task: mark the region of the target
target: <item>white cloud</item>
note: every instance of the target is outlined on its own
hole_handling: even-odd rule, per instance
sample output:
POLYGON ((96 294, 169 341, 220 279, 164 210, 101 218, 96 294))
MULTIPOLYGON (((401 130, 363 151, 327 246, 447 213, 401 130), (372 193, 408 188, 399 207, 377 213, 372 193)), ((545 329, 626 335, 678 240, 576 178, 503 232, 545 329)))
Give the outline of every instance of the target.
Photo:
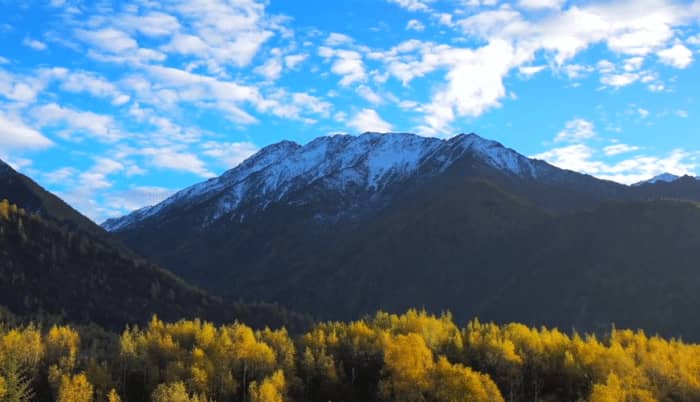
POLYGON ((157 167, 178 171, 192 173, 205 178, 217 176, 207 168, 205 163, 195 154, 172 147, 157 148, 151 147, 138 150, 139 154, 147 156, 150 163, 157 167))
POLYGON ((53 142, 39 132, 25 124, 22 120, 17 117, 6 114, 0 110, 0 149, 4 150, 13 149, 25 149, 36 150, 48 148, 53 145, 53 142))
POLYGON ((332 108, 332 104, 323 100, 316 96, 311 95, 307 93, 298 92, 292 94, 292 102, 300 108, 307 110, 312 113, 325 117, 329 116, 332 108))
POLYGON ((22 44, 28 47, 38 51, 42 51, 47 49, 47 45, 44 43, 38 40, 32 39, 26 36, 22 42, 22 44))
POLYGON ((449 125, 457 116, 479 116, 489 109, 501 106, 500 100, 507 95, 503 79, 516 63, 512 46, 504 41, 492 41, 491 43, 474 51, 466 49, 450 50, 445 53, 450 69, 446 76, 447 84, 433 95, 430 103, 423 108, 429 113, 425 119, 427 126, 420 128, 425 134, 450 132, 449 125))
POLYGON ((371 88, 365 85, 360 85, 356 90, 359 95, 369 102, 373 104, 379 104, 383 101, 382 97, 378 94, 371 88))
POLYGON ((282 61, 278 58, 274 57, 269 59, 262 65, 257 67, 254 71, 259 74, 271 81, 277 80, 281 76, 283 68, 282 61))
POLYGON ((104 209, 99 199, 99 195, 104 193, 108 189, 112 187, 113 183, 110 176, 122 171, 126 168, 122 163, 110 158, 100 157, 96 157, 91 167, 81 172, 77 169, 69 167, 59 169, 44 175, 48 182, 61 180, 64 188, 69 188, 69 191, 59 191, 58 194, 71 205, 75 207, 92 219, 96 221, 100 221, 104 213, 104 209))
POLYGON ((342 45, 350 44, 354 42, 354 41, 350 36, 343 34, 333 32, 328 36, 324 42, 326 46, 332 47, 336 47, 342 45))
POLYGON ((546 69, 547 66, 541 65, 537 66, 523 66, 519 67, 519 71, 521 75, 528 76, 526 77, 532 76, 546 69))
POLYGON ((644 57, 633 57, 625 60, 623 65, 623 69, 628 72, 635 71, 639 70, 642 66, 644 61, 644 57))
POLYGON ((355 128, 358 132, 366 132, 370 131, 375 132, 392 132, 392 125, 381 118, 375 110, 371 109, 364 109, 359 112, 347 123, 349 127, 355 128))
POLYGON ((182 19, 181 24, 190 27, 192 32, 187 34, 187 39, 181 38, 180 44, 187 44, 186 48, 182 49, 178 47, 178 42, 172 42, 167 48, 169 52, 189 55, 193 54, 199 56, 210 71, 218 74, 230 65, 241 67, 248 66, 263 44, 273 36, 274 32, 267 27, 270 23, 265 15, 265 3, 252 0, 237 0, 232 2, 225 0, 174 0, 172 11, 180 15, 182 19))
POLYGON ((112 104, 117 105, 122 105, 128 102, 130 98, 128 95, 122 93, 115 85, 104 78, 92 72, 79 71, 77 72, 66 72, 66 74, 61 75, 59 79, 62 80, 61 87, 65 91, 78 93, 81 92, 86 92, 96 97, 112 98, 112 104))
POLYGON ((425 26, 423 23, 416 19, 410 19, 406 25, 406 29, 420 32, 425 30, 425 26))
POLYGON ((230 142, 226 143, 210 141, 202 144, 203 152, 204 155, 214 158, 222 162, 226 168, 233 168, 255 153, 259 150, 257 146, 250 142, 230 142))
POLYGON ((595 70, 595 68, 591 66, 576 64, 567 64, 562 67, 563 71, 569 79, 574 80, 579 79, 584 77, 595 70))
POLYGON ((113 16, 110 20, 114 22, 118 27, 130 32, 136 32, 149 37, 164 37, 180 30, 181 26, 177 18, 169 14, 162 12, 153 11, 142 15, 127 14, 123 15, 113 16))
POLYGON ((601 83, 613 87, 621 87, 629 85, 639 80, 642 77, 636 73, 621 73, 619 74, 610 74, 601 76, 601 83))
POLYGON ((633 153, 642 150, 638 146, 614 142, 598 150, 585 142, 598 137, 595 132, 593 123, 582 119, 575 119, 567 122, 565 130, 557 134, 554 142, 571 142, 571 144, 551 149, 533 156, 533 158, 544 160, 558 167, 592 175, 601 179, 610 180, 625 184, 633 184, 666 172, 679 175, 692 174, 696 166, 696 161, 699 154, 687 152, 681 149, 674 150, 665 156, 632 155, 624 159, 611 162, 609 158, 617 157, 621 155, 633 153))
POLYGON ((649 116, 650 112, 647 110, 643 108, 638 108, 637 111, 641 118, 646 118, 649 116))
POLYGON ((80 111, 61 106, 55 103, 51 103, 33 109, 31 113, 39 127, 47 126, 64 127, 58 134, 65 138, 70 139, 78 139, 74 136, 81 133, 96 137, 101 140, 111 142, 122 139, 125 135, 117 127, 113 117, 85 111, 80 111))
POLYGON ((115 54, 138 48, 138 42, 124 32, 113 28, 102 28, 104 29, 92 30, 94 31, 80 29, 76 31, 76 36, 80 39, 89 44, 104 51, 115 54))
POLYGON ((291 69, 295 69, 298 65, 308 58, 308 54, 295 54, 291 55, 288 55, 284 57, 285 64, 287 68, 291 69))
POLYGON ((594 138, 596 135, 594 124, 586 119, 577 118, 567 122, 564 129, 557 134, 554 140, 556 142, 578 142, 589 139, 594 138))
POLYGON ((188 34, 184 34, 178 33, 172 37, 169 43, 160 48, 162 50, 168 52, 176 53, 184 55, 194 55, 202 57, 207 56, 209 49, 208 45, 203 40, 196 36, 188 34))
POLYGON ((359 52, 351 50, 333 49, 326 46, 319 48, 319 55, 327 60, 334 59, 331 69, 332 72, 343 77, 340 81, 341 86, 347 86, 355 82, 361 82, 366 80, 366 73, 362 56, 359 52))
POLYGON ((565 1, 566 0, 519 0, 518 5, 521 7, 529 9, 560 9, 565 1))
POLYGON ((112 159, 106 158, 97 158, 95 164, 88 170, 80 174, 80 186, 84 188, 88 188, 92 190, 102 189, 111 187, 112 183, 108 180, 108 176, 124 169, 124 165, 121 163, 112 159))
POLYGON ((104 204, 110 209, 115 212, 107 215, 114 216, 118 216, 148 206, 156 205, 175 193, 175 190, 157 186, 132 186, 125 190, 115 191, 111 192, 106 195, 104 204))
POLYGON ((45 89, 55 73, 55 69, 44 70, 40 70, 34 74, 28 75, 13 74, 0 68, 0 97, 4 97, 12 101, 27 104, 35 101, 39 93, 45 89))
POLYGON ((603 151, 606 156, 613 156, 636 151, 640 150, 641 147, 624 144, 613 144, 615 145, 610 145, 603 148, 603 151))
POLYGON ((396 4, 396 5, 409 11, 429 11, 431 8, 427 5, 433 0, 423 0, 425 1, 417 0, 386 0, 390 3, 396 4))
POLYGON ((125 94, 122 94, 117 96, 112 100, 111 104, 115 106, 121 106, 127 103, 128 103, 131 98, 130 96, 125 94))
POLYGON ((662 63, 672 66, 676 68, 683 69, 687 67, 691 64, 693 60, 692 53, 688 48, 681 44, 677 44, 672 47, 657 52, 657 55, 662 63))
MULTIPOLYGON (((243 85, 230 81, 219 80, 209 76, 193 73, 175 68, 159 66, 150 66, 147 70, 149 74, 149 78, 158 84, 161 90, 170 90, 174 102, 186 102, 194 104, 199 107, 210 107, 225 113, 226 117, 239 124, 252 124, 258 120, 240 107, 241 103, 247 102, 254 105, 259 111, 274 111, 272 107, 278 104, 266 101, 256 87, 243 85)), ((162 102, 153 91, 149 81, 143 82, 137 78, 133 80, 134 89, 140 92, 140 98, 152 102, 156 100, 162 102)))
POLYGON ((526 17, 519 12, 506 5, 494 10, 484 11, 456 22, 467 33, 487 40, 502 39, 517 44, 518 51, 531 55, 539 50, 550 53, 554 62, 560 66, 583 50, 596 43, 605 43, 610 50, 621 55, 642 56, 663 48, 673 38, 676 27, 691 23, 691 18, 686 7, 666 0, 623 0, 614 2, 602 2, 571 6, 565 10, 546 14, 526 17))
MULTIPOLYGON (((576 144, 554 149, 534 156, 534 158, 541 159, 561 168, 590 174, 599 178, 614 181, 625 184, 633 184, 666 172, 678 175, 694 174, 695 165, 694 155, 682 150, 675 150, 663 157, 659 157, 640 155, 631 157, 616 163, 607 163, 597 158, 598 152, 594 149, 584 144, 576 144)), ((606 148, 609 152, 614 151, 605 156, 620 155, 614 152, 622 149, 606 148)))

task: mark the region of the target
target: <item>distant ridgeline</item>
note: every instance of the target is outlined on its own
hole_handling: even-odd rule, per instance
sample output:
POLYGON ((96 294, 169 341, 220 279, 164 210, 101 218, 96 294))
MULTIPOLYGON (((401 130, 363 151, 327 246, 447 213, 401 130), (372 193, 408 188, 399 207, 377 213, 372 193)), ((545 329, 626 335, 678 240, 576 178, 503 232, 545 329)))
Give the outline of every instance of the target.
POLYGON ((457 327, 448 314, 438 317, 411 310, 400 316, 381 313, 352 323, 320 323, 301 336, 291 337, 285 329, 256 331, 241 323, 219 326, 197 320, 166 323, 154 317, 145 328, 127 328, 119 338, 91 329, 58 326, 43 329, 32 325, 17 327, 0 326, 0 401, 115 402, 220 402, 345 401, 349 402, 394 401, 475 402, 578 401, 607 402, 700 401, 700 346, 613 328, 606 337, 571 335, 545 328, 535 329, 520 324, 494 325, 473 320, 463 328, 457 327))

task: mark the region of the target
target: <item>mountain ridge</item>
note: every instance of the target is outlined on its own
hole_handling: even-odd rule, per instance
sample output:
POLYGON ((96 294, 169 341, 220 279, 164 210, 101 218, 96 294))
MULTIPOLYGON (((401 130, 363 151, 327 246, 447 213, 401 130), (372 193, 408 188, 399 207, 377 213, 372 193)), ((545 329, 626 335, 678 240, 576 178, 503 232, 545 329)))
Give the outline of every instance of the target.
POLYGON ((125 217, 109 219, 101 225, 109 231, 119 231, 141 220, 146 219, 173 205, 206 193, 220 197, 223 191, 228 190, 229 194, 222 202, 218 213, 225 214, 234 211, 244 201, 255 175, 264 175, 258 183, 252 183, 256 195, 268 195, 260 202, 267 203, 280 200, 289 191, 294 191, 294 180, 303 180, 306 185, 323 180, 336 181, 336 185, 343 187, 355 185, 366 191, 378 193, 394 179, 407 179, 429 164, 433 165, 429 168, 440 174, 458 159, 468 153, 475 155, 487 164, 512 174, 535 178, 554 171, 554 167, 543 161, 530 159, 495 141, 485 139, 475 134, 461 134, 444 140, 407 133, 376 133, 368 132, 359 136, 339 135, 316 138, 305 145, 284 141, 266 147, 237 166, 212 179, 196 184, 178 192, 161 203, 141 209, 125 217))

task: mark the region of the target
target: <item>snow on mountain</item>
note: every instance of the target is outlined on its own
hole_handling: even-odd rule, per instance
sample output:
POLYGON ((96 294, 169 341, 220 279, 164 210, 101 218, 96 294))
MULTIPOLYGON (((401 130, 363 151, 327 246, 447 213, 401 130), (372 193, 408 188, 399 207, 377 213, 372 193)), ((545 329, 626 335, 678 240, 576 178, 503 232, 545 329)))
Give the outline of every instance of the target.
POLYGON ((108 231, 119 231, 168 209, 214 200, 215 206, 204 221, 212 221, 235 212, 242 205, 254 204, 263 209, 272 202, 279 201, 292 192, 319 183, 331 190, 343 193, 350 188, 363 190, 371 194, 379 192, 388 185, 416 174, 421 166, 430 160, 432 166, 437 166, 435 174, 445 170, 465 154, 470 154, 491 166, 507 173, 537 179, 540 170, 545 167, 494 141, 487 140, 474 134, 461 134, 448 140, 423 137, 406 133, 381 134, 377 133, 366 133, 359 136, 339 135, 320 137, 303 146, 286 140, 266 147, 237 166, 220 176, 192 186, 179 192, 157 205, 141 209, 123 218, 111 219, 102 224, 108 231))
POLYGON ((643 181, 633 184, 633 186, 639 186, 645 184, 653 184, 661 182, 673 182, 681 178, 681 176, 676 175, 669 173, 664 173, 659 175, 658 175, 648 180, 643 181))

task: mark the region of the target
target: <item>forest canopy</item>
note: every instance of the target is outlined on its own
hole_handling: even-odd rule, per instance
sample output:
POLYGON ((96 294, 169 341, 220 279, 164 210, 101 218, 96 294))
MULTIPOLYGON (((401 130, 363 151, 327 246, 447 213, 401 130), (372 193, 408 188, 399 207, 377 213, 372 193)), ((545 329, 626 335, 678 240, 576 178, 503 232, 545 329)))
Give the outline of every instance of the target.
POLYGON ((532 328, 519 324, 500 325, 473 320, 460 329, 448 314, 436 316, 412 309, 400 316, 381 312, 359 321, 322 323, 294 338, 284 329, 255 330, 241 323, 217 326, 200 320, 184 320, 168 324, 154 316, 145 328, 128 327, 118 336, 94 328, 58 326, 43 328, 34 324, 23 326, 0 325, 0 401, 152 401, 156 402, 223 401, 277 402, 282 401, 521 401, 544 400, 571 401, 700 401, 700 346, 628 330, 612 329, 607 336, 567 334, 555 329, 532 328))

